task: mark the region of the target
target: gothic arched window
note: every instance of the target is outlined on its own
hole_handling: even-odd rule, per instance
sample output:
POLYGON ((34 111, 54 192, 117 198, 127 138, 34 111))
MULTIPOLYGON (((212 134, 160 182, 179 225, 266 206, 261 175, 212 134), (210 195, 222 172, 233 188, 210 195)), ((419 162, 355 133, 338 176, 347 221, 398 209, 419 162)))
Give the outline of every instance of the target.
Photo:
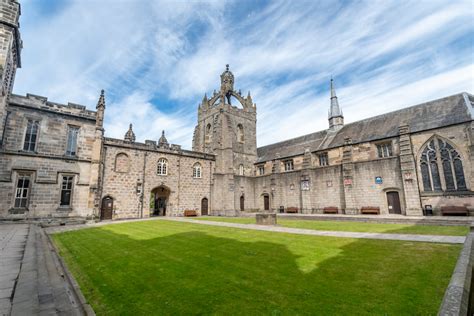
POLYGON ((244 142, 244 133, 243 126, 240 124, 238 124, 237 127, 237 138, 239 142, 244 142))
POLYGON ((157 174, 160 175, 167 175, 167 173, 168 167, 167 169, 168 161, 164 158, 160 158, 158 161, 157 170, 157 174))
POLYGON ((420 159, 420 166, 424 192, 425 191, 462 191, 467 189, 464 174, 461 157, 451 144, 439 138, 433 138, 428 143, 423 150, 420 159))
POLYGON ((202 168, 200 163, 195 163, 193 167, 193 178, 201 178, 202 174, 202 168))

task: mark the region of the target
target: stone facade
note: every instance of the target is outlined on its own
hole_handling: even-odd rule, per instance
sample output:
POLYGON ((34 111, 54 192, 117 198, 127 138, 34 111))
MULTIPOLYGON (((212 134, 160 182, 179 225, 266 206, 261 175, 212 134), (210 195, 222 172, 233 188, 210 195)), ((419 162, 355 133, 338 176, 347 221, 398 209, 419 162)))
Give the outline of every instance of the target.
POLYGON ((328 207, 342 214, 360 214, 363 208, 377 208, 381 214, 395 214, 421 216, 423 208, 430 205, 438 215, 442 206, 462 206, 473 212, 474 196, 474 122, 474 95, 462 93, 349 124, 344 124, 344 117, 331 79, 328 119, 328 129, 258 148, 256 137, 257 108, 249 92, 246 96, 234 89, 235 79, 228 65, 220 78, 220 88, 209 97, 205 94, 198 108, 192 151, 181 149, 180 145, 168 144, 164 130, 159 140, 136 141, 132 123, 122 139, 105 138, 103 124, 106 111, 105 91, 100 93, 95 112, 75 104, 58 104, 36 95, 19 96, 11 94, 16 68, 21 66, 20 59, 21 41, 18 29, 19 5, 15 0, 0 0, 0 63, 2 86, 0 100, 0 218, 91 217, 105 219, 139 218, 158 215, 183 216, 186 210, 194 210, 200 215, 237 215, 241 212, 296 210, 300 213, 323 213, 328 207))

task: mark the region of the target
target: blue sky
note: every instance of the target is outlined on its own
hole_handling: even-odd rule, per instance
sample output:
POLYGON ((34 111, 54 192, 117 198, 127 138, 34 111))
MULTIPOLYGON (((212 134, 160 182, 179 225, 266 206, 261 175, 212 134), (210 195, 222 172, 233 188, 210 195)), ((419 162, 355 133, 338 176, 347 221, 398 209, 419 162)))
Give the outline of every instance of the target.
POLYGON ((32 93, 48 97, 50 101, 80 103, 93 110, 101 89, 105 89, 107 105, 105 127, 107 136, 123 138, 129 123, 133 123, 138 141, 160 138, 161 130, 166 130, 169 141, 191 148, 193 130, 196 123, 197 107, 204 94, 219 88, 219 77, 228 62, 235 76, 235 87, 245 93, 250 90, 257 107, 257 139, 260 146, 327 128, 327 111, 329 107, 329 79, 334 76, 338 98, 347 123, 460 92, 474 93, 474 4, 470 1, 249 1, 216 1, 74 0, 22 0, 21 32, 23 39, 22 68, 18 70, 14 90, 18 94, 32 93))

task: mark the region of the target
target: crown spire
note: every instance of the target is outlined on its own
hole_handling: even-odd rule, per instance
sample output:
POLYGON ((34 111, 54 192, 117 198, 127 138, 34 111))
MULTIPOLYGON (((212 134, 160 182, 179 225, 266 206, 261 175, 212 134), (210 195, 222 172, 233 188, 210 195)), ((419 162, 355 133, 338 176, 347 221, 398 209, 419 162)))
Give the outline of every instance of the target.
POLYGON ((163 129, 162 134, 158 142, 158 146, 161 148, 166 148, 170 145, 169 144, 165 136, 165 132, 163 129))

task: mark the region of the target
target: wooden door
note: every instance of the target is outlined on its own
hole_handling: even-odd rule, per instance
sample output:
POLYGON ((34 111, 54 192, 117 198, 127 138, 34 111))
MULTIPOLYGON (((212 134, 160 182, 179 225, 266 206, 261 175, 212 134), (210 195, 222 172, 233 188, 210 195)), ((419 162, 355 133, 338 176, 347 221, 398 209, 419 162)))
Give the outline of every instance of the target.
POLYGON ((108 220, 112 219, 113 209, 113 199, 110 197, 106 197, 102 199, 101 216, 101 220, 108 220))
POLYGON ((244 211, 245 207, 245 199, 243 195, 240 197, 240 211, 244 211))
POLYGON ((390 214, 401 214, 401 212, 400 201, 398 192, 387 192, 388 209, 390 214))
POLYGON ((207 198, 203 198, 201 202, 201 215, 208 215, 208 200, 207 198))
POLYGON ((268 195, 264 195, 264 210, 269 210, 270 208, 269 197, 268 195))

